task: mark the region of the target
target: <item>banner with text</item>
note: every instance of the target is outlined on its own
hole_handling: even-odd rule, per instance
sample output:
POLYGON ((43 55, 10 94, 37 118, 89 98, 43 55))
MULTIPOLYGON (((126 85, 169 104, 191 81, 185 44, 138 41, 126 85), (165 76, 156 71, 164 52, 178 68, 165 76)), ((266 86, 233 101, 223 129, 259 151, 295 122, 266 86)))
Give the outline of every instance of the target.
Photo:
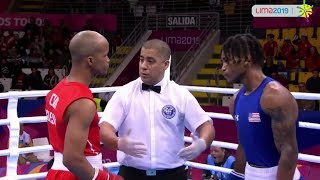
POLYGON ((309 18, 293 17, 257 17, 253 18, 253 28, 263 28, 261 29, 274 28, 276 29, 281 28, 285 28, 304 27, 309 27, 320 26, 320 7, 314 7, 312 10, 312 14, 309 18))
POLYGON ((117 31, 117 21, 116 16, 109 14, 84 14, 86 15, 78 14, 31 14, 33 15, 27 14, 0 14, 0 29, 5 30, 9 30, 22 31, 27 23, 29 22, 29 18, 32 16, 36 18, 36 24, 40 26, 42 25, 44 19, 48 19, 51 25, 55 26, 59 24, 60 20, 63 19, 66 26, 72 31, 81 31, 85 24, 87 20, 91 20, 93 24, 98 30, 102 29, 113 32, 117 31))
POLYGON ((200 39, 199 37, 202 31, 203 30, 164 30, 162 31, 154 31, 150 37, 150 39, 154 39, 154 38, 163 40, 164 41, 169 45, 172 51, 186 51, 194 44, 200 45, 200 39))
POLYGON ((196 27, 199 23, 199 16, 195 15, 187 15, 181 16, 183 15, 175 16, 169 15, 165 17, 167 18, 166 19, 167 23, 166 22, 167 27, 196 27))

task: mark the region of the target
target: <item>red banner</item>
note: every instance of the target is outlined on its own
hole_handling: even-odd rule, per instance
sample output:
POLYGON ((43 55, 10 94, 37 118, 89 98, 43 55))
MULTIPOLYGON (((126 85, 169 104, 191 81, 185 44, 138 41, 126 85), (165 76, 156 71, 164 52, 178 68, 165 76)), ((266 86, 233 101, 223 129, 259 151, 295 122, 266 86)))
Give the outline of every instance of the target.
POLYGON ((164 30, 162 31, 154 31, 150 37, 150 39, 157 38, 155 39, 160 39, 168 43, 172 51, 186 51, 194 44, 200 44, 200 40, 199 35, 200 35, 202 31, 200 30, 164 30))
POLYGON ((33 15, 27 14, 0 14, 0 29, 7 30, 13 30, 18 31, 23 30, 25 25, 29 22, 29 18, 32 16, 36 18, 36 24, 40 26, 42 25, 44 19, 48 19, 51 25, 55 26, 59 24, 60 20, 63 19, 66 26, 72 31, 81 31, 84 26, 87 20, 92 20, 93 25, 98 29, 102 29, 113 32, 117 30, 117 23, 116 16, 108 14, 84 14, 86 15, 78 14, 31 14, 33 15))
POLYGON ((282 28, 286 28, 305 27, 309 27, 320 26, 320 7, 315 7, 312 9, 313 13, 309 18, 305 18, 297 17, 298 18, 292 17, 257 17, 253 18, 253 28, 260 28, 265 29, 269 28, 270 29, 274 28, 275 29, 282 28))

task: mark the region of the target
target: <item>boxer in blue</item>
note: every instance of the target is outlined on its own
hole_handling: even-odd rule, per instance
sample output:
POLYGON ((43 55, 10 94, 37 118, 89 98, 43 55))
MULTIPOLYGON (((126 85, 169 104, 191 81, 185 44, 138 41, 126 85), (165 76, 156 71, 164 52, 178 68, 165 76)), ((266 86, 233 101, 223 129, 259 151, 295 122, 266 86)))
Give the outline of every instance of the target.
POLYGON ((295 99, 289 91, 278 82, 264 75, 262 71, 262 67, 265 59, 262 47, 255 37, 249 34, 240 34, 228 38, 223 46, 221 55, 223 75, 227 81, 232 83, 239 82, 244 85, 234 96, 230 103, 230 114, 232 114, 237 124, 239 143, 235 165, 235 172, 231 173, 235 177, 239 178, 239 173, 243 173, 246 180, 295 180, 300 178, 300 174, 296 167, 298 158, 298 150, 296 138, 296 123, 298 115, 298 107, 295 99))

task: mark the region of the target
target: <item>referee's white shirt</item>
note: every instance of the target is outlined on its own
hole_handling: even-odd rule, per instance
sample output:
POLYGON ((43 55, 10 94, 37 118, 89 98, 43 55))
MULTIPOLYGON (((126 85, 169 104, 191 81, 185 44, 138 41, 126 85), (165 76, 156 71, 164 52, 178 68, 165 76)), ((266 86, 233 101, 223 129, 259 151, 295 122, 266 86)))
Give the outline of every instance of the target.
POLYGON ((192 132, 195 132, 196 128, 208 120, 211 122, 211 118, 206 114, 192 94, 188 90, 165 78, 156 85, 161 86, 161 92, 157 93, 153 91, 148 91, 142 90, 142 80, 138 78, 117 90, 107 105, 100 120, 100 123, 105 121, 111 124, 118 132, 119 137, 124 136, 128 129, 131 129, 130 138, 141 141, 146 145, 147 151, 147 155, 142 158, 137 158, 127 155, 120 151, 117 152, 117 159, 120 164, 144 170, 152 169, 157 170, 176 168, 183 165, 186 162, 176 154, 184 147, 184 139, 183 141, 185 126, 192 132))

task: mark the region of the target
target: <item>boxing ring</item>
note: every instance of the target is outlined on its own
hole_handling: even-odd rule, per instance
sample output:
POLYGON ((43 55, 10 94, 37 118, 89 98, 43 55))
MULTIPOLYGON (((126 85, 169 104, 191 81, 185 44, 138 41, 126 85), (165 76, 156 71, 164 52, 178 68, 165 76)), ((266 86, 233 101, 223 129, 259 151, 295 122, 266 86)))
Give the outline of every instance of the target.
MULTIPOLYGON (((9 148, 4 150, 0 150, 0 156, 7 156, 7 176, 0 178, 1 179, 8 179, 12 180, 21 179, 26 179, 43 178, 46 176, 47 172, 19 175, 17 174, 18 160, 19 155, 32 152, 39 152, 52 150, 52 145, 46 145, 30 147, 19 148, 19 139, 20 123, 34 123, 47 122, 46 116, 22 117, 19 118, 17 113, 18 99, 24 97, 44 97, 50 91, 22 91, 24 92, 13 91, 4 93, 0 93, 0 99, 8 99, 7 114, 7 119, 0 119, 0 126, 7 125, 9 129, 9 148)), ((229 94, 234 94, 238 89, 226 88, 205 87, 189 86, 183 86, 190 91, 194 91, 210 93, 229 94)), ((225 168, 188 161, 184 165, 191 167, 208 170, 212 170, 225 173, 229 173, 233 170, 225 168)), ((293 96, 297 99, 314 100, 320 100, 320 94, 308 93, 304 93, 292 92, 293 96)), ((298 159, 301 160, 320 164, 320 156, 317 156, 299 153, 298 159)), ((208 115, 212 118, 227 120, 234 120, 230 114, 208 112, 208 115)), ((213 141, 212 146, 218 146, 234 150, 237 148, 237 144, 218 141, 213 141)), ((91 88, 93 93, 103 93, 116 91, 119 87, 107 87, 103 88, 91 88)), ((299 127, 320 130, 320 124, 304 122, 299 122, 299 127)), ((121 164, 117 162, 103 164, 105 168, 117 167, 121 164)), ((185 142, 192 142, 192 137, 184 137, 185 142)), ((99 118, 103 114, 99 113, 99 118)))

